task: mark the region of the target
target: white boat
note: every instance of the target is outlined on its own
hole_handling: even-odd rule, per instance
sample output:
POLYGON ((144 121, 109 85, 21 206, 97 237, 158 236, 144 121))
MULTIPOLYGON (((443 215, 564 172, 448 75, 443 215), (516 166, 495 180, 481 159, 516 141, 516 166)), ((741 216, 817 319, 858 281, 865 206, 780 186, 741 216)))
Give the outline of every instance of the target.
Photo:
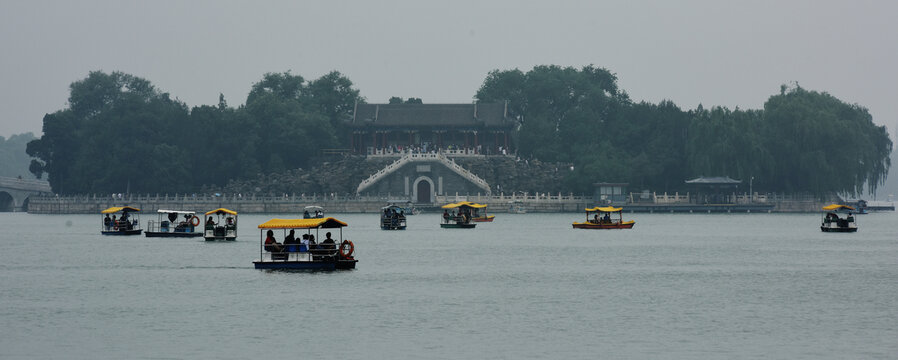
POLYGON ((196 237, 203 236, 203 232, 197 231, 201 221, 194 211, 166 210, 161 209, 157 210, 158 220, 149 220, 146 231, 144 232, 146 237, 196 237))

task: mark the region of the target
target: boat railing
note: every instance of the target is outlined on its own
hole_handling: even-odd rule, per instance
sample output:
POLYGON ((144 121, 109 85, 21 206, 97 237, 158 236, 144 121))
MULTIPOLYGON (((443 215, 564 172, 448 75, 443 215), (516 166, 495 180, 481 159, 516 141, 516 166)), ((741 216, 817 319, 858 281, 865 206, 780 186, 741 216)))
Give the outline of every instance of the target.
POLYGON ((593 219, 590 219, 586 222, 593 224, 606 224, 617 225, 623 223, 623 220, 619 219, 612 219, 608 220, 602 219, 601 218, 597 220, 593 219))
POLYGON ((283 245, 283 251, 276 252, 266 251, 262 251, 262 261, 312 261, 321 260, 332 257, 339 257, 339 248, 333 249, 324 249, 320 247, 322 245, 313 245, 311 249, 307 244, 290 244, 288 245, 283 245))
POLYGON ((175 224, 167 220, 160 221, 152 220, 148 220, 146 232, 172 232, 170 233, 179 232, 196 232, 196 227, 191 224, 187 222, 182 222, 175 224))
POLYGON ((403 217, 395 217, 397 218, 382 216, 381 219, 381 224, 384 226, 405 226, 406 224, 406 219, 403 215, 403 217))

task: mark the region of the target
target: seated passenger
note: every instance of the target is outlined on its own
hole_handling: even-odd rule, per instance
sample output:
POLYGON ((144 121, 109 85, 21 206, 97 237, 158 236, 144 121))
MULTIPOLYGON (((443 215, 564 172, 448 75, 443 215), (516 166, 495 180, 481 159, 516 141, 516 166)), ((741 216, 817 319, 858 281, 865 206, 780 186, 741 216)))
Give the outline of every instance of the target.
POLYGON ((297 252, 297 242, 295 238, 295 230, 291 229, 289 233, 290 234, 285 237, 283 244, 286 248, 287 253, 288 252, 297 252))
POLYGON ((329 255, 333 255, 337 249, 335 241, 331 238, 331 234, 332 233, 328 232, 326 234, 326 238, 320 245, 323 252, 324 253, 329 255))
POLYGON ((264 246, 265 250, 272 253, 280 253, 284 250, 282 245, 276 241, 273 235, 273 230, 268 230, 266 234, 267 235, 264 246))
POLYGON ((310 246, 309 241, 309 234, 303 234, 300 242, 299 251, 301 252, 305 252, 309 251, 310 246))

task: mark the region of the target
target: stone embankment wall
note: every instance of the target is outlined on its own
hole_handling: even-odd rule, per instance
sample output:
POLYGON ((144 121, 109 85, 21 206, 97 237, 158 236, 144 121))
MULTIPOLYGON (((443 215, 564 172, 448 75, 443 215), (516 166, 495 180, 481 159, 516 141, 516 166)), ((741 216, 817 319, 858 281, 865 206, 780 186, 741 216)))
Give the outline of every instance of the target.
MULTIPOLYGON (((203 212, 223 207, 242 213, 272 213, 301 214, 306 206, 314 205, 323 207, 328 213, 376 213, 392 199, 386 196, 362 196, 352 197, 330 196, 285 196, 225 195, 221 196, 205 195, 185 195, 172 196, 136 195, 125 195, 120 198, 114 195, 98 196, 70 196, 64 197, 50 196, 36 197, 30 201, 28 212, 36 214, 98 214, 109 207, 126 205, 139 208, 144 213, 154 213, 157 209, 188 210, 203 212)), ((543 193, 525 196, 468 196, 462 195, 438 196, 434 204, 416 204, 415 206, 424 211, 441 211, 439 206, 447 203, 465 200, 488 204, 489 213, 503 213, 509 211, 509 202, 518 201, 523 203, 528 212, 580 212, 592 203, 592 198, 578 196, 543 193)))
MULTIPOLYGON (((322 162, 312 169, 298 169, 276 174, 259 175, 254 179, 229 182, 225 187, 207 187, 204 192, 281 195, 286 194, 332 194, 340 196, 353 196, 360 183, 398 158, 366 158, 362 156, 345 156, 345 157, 322 162)), ((452 159, 457 163, 486 181, 494 194, 502 193, 525 192, 531 193, 542 192, 556 193, 561 190, 565 165, 522 160, 507 156, 492 156, 488 157, 469 158, 459 157, 452 159)))
MULTIPOLYGON (((388 196, 355 196, 351 197, 310 195, 306 196, 292 195, 284 196, 226 195, 222 196, 202 195, 155 196, 147 195, 105 196, 72 196, 66 197, 46 196, 32 198, 27 212, 38 214, 66 214, 70 213, 97 214, 108 207, 128 205, 140 208, 145 213, 152 213, 159 209, 207 211, 222 207, 245 213, 272 213, 300 215, 306 206, 314 205, 321 206, 329 213, 376 213, 392 199, 388 196)), ((567 194, 538 193, 525 195, 468 195, 463 194, 438 196, 433 204, 415 204, 421 211, 440 212, 439 205, 464 200, 487 204, 489 213, 507 213, 512 202, 519 204, 529 213, 546 213, 559 212, 582 213, 584 208, 596 206, 592 198, 567 194)), ((793 212, 812 213, 819 212, 824 203, 813 201, 789 201, 776 201, 766 206, 751 206, 741 205, 723 206, 719 205, 705 206, 694 204, 623 204, 625 212, 665 212, 688 213, 723 212, 793 212)))

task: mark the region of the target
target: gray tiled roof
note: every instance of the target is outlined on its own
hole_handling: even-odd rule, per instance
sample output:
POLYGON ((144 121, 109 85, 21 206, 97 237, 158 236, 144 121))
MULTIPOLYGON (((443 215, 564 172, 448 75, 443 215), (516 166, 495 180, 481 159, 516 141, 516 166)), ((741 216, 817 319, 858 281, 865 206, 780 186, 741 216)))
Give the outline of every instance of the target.
POLYGON ((743 181, 733 179, 727 176, 719 176, 717 177, 700 177, 695 179, 684 181, 688 184, 739 184, 743 181))
POLYGON ((515 123, 510 117, 506 117, 506 111, 505 104, 490 103, 488 104, 358 104, 354 115, 351 121, 354 126, 385 127, 414 127, 419 126, 442 127, 493 127, 506 128, 511 126, 515 123))

